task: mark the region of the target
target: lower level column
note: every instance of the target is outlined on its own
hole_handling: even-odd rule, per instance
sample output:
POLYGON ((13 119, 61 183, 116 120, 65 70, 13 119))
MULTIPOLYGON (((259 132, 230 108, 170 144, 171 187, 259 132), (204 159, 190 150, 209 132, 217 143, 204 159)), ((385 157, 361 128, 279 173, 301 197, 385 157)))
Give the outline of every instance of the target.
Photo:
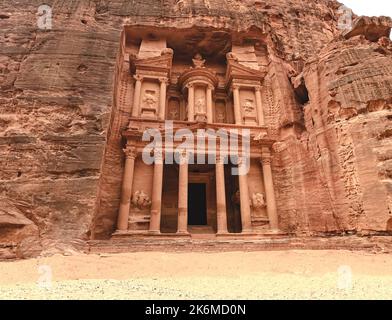
POLYGON ((149 231, 152 233, 160 234, 161 217, 162 197, 163 175, 163 169, 164 167, 163 162, 162 151, 160 150, 154 152, 154 159, 155 159, 153 180, 152 197, 151 213, 150 222, 150 226, 149 231))
POLYGON ((216 161, 216 184, 217 206, 217 234, 228 234, 227 224, 227 220, 226 197, 225 186, 224 163, 224 157, 217 156, 216 161))
POLYGON ((248 180, 246 166, 243 158, 239 164, 239 180, 240 202, 241 215, 242 227, 242 232, 252 232, 251 214, 249 198, 249 193, 248 180))
POLYGON ((271 166, 271 156, 269 150, 267 152, 263 151, 262 159, 261 161, 262 163, 264 180, 266 196, 267 210, 270 226, 271 231, 278 231, 279 227, 278 226, 278 218, 276 202, 274 188, 272 173, 271 166))
POLYGON ((126 159, 123 178, 121 198, 119 214, 117 224, 117 229, 123 231, 128 230, 128 222, 129 218, 130 204, 132 193, 133 180, 134 172, 135 161, 137 153, 136 152, 136 148, 128 146, 124 151, 126 155, 126 159))
POLYGON ((179 184, 178 207, 178 229, 177 233, 184 234, 188 234, 188 156, 187 152, 183 152, 180 156, 179 175, 179 184))

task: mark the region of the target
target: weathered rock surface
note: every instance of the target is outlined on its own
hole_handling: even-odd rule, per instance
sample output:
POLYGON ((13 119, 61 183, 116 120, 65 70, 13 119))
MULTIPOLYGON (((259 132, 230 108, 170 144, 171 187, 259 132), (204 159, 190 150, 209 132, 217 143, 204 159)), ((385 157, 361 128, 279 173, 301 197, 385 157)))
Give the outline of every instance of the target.
POLYGON ((268 73, 263 88, 263 100, 270 129, 278 132, 281 138, 274 148, 273 167, 281 228, 289 233, 384 232, 391 229, 392 205, 392 144, 391 140, 392 66, 391 42, 388 38, 391 26, 390 18, 359 18, 352 31, 342 35, 337 27, 339 3, 330 0, 308 1, 292 0, 266 1, 182 1, 183 7, 173 0, 46 1, 53 9, 53 29, 44 31, 37 29, 37 11, 40 1, 19 1, 5 0, 0 5, 0 194, 5 200, 0 200, 0 257, 28 256, 39 251, 39 240, 70 243, 76 239, 107 238, 113 232, 119 204, 123 163, 121 132, 127 125, 129 110, 125 109, 124 101, 132 96, 132 89, 124 91, 121 81, 128 71, 119 59, 121 55, 120 38, 124 25, 162 26, 176 28, 198 27, 231 30, 235 32, 257 28, 264 32, 266 45, 258 49, 268 53, 268 60, 258 61, 268 73))

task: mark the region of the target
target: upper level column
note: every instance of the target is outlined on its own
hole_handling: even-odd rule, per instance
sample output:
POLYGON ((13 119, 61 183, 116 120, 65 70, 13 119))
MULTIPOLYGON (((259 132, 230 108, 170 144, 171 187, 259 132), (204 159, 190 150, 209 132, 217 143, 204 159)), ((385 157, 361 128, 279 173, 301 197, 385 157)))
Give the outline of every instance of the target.
POLYGON ((194 86, 192 83, 188 83, 190 84, 187 84, 188 92, 188 121, 193 122, 194 120, 194 103, 195 97, 194 90, 194 86))
POLYGON ((212 93, 214 88, 212 85, 208 85, 207 88, 207 122, 209 123, 213 123, 213 104, 212 93))
POLYGON ((132 113, 132 117, 137 117, 139 116, 140 102, 141 92, 143 77, 139 75, 134 76, 134 77, 136 81, 135 83, 134 96, 132 113))
POLYGON ((166 78, 159 78, 160 84, 160 100, 159 115, 159 119, 161 120, 165 120, 166 108, 166 101, 167 89, 167 85, 169 82, 170 81, 166 78))
POLYGON ((256 86, 255 88, 256 102, 257 114, 258 118, 258 122, 259 126, 265 126, 264 113, 262 102, 261 92, 261 88, 260 86, 256 86))
POLYGON ((232 86, 233 94, 234 106, 234 110, 235 124, 240 125, 242 124, 241 114, 240 97, 240 88, 238 85, 234 85, 232 86))

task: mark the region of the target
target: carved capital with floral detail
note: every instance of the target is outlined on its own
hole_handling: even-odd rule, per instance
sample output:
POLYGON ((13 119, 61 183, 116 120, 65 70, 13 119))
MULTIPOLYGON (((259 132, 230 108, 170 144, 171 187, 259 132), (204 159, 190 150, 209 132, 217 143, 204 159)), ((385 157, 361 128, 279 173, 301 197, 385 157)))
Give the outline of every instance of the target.
POLYGON ((137 155, 137 148, 133 146, 127 146, 127 147, 123 149, 124 154, 126 155, 127 159, 134 159, 132 160, 136 159, 137 155))
POLYGON ((159 77, 159 82, 161 83, 165 83, 166 85, 169 84, 169 79, 165 77, 161 77, 160 79, 159 77))
POLYGON ((136 81, 141 81, 139 82, 143 81, 143 76, 139 75, 135 75, 134 78, 136 81))

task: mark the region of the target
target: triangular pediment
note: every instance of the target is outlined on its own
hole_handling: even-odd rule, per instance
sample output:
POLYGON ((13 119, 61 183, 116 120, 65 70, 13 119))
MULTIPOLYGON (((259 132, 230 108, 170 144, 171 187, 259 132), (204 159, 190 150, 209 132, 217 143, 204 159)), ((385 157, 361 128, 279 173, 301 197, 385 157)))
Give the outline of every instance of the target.
POLYGON ((162 71, 169 72, 172 66, 173 55, 171 54, 163 54, 160 56, 152 57, 140 59, 136 57, 132 59, 130 59, 131 71, 134 72, 137 70, 147 70, 162 71))
POLYGON ((226 79, 227 83, 229 83, 234 79, 243 79, 261 81, 263 80, 266 74, 265 72, 248 67, 238 62, 233 60, 229 60, 226 72, 226 79))

